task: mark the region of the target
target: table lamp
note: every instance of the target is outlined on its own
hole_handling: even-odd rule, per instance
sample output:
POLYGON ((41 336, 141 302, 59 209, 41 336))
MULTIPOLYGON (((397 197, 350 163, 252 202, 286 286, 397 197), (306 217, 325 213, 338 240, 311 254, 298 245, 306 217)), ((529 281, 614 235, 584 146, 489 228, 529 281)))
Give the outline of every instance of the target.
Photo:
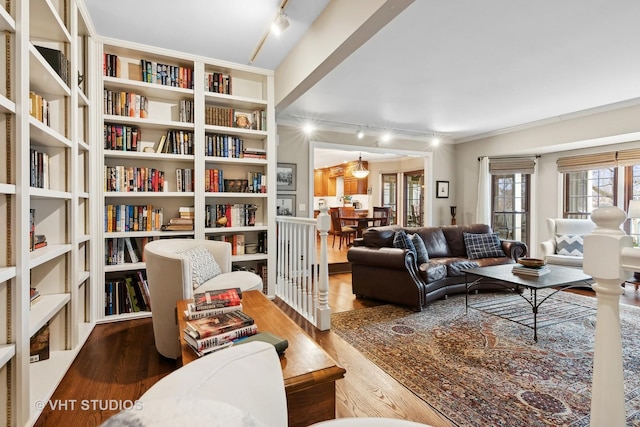
POLYGON ((630 226, 629 233, 633 238, 634 246, 638 246, 638 235, 640 234, 638 228, 638 220, 640 217, 640 200, 630 200, 628 206, 627 216, 631 221, 630 226))

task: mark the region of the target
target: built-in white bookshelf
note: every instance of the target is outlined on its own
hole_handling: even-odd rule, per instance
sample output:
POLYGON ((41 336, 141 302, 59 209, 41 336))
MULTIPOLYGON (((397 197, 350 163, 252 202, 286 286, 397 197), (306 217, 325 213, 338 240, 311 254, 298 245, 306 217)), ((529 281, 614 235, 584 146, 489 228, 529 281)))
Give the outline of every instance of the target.
MULTIPOLYGON (((126 306, 115 309, 115 288, 126 276, 135 277, 146 269, 143 259, 134 259, 143 254, 144 246, 149 240, 179 237, 201 239, 239 239, 255 249, 260 235, 265 238, 261 253, 242 254, 244 247, 231 257, 234 267, 259 272, 275 266, 275 206, 275 178, 276 150, 272 71, 112 39, 101 39, 103 66, 102 86, 103 90, 101 128, 103 140, 99 161, 105 172, 100 198, 104 224, 100 231, 98 257, 103 260, 99 275, 104 281, 105 304, 101 311, 103 322, 151 315, 147 310, 136 311, 126 306), (165 231, 154 226, 161 210, 163 225, 180 216, 180 208, 192 207, 194 212, 193 230, 165 231), (208 220, 207 206, 234 206, 234 222, 223 228, 208 220), (157 191, 142 191, 127 184, 138 183, 140 175, 158 176, 162 171, 163 187, 157 191), (132 218, 132 212, 146 207, 146 213, 152 212, 151 226, 142 230, 132 218), (192 184, 179 186, 176 169, 189 170, 192 184), (234 121, 244 114, 257 125, 240 128, 234 121), (242 190, 225 191, 224 178, 243 185, 242 190), (188 140, 177 149, 168 146, 171 132, 178 141, 188 140), (128 239, 139 252, 130 257, 124 239, 128 239), (213 191, 214 170, 224 172, 217 176, 218 191, 213 191), (219 87, 232 90, 214 91, 214 81, 220 82, 219 87), (126 252, 119 257, 113 256, 114 249, 126 252), (170 84, 171 75, 179 78, 170 84), (117 227, 124 215, 125 224, 117 227), (158 147, 164 138, 164 149, 158 147)), ((273 273, 264 283, 264 292, 271 297, 276 293, 273 273)))
POLYGON ((73 0, 19 0, 0 7, 0 27, 6 31, 7 43, 3 43, 0 64, 0 87, 0 110, 4 113, 0 122, 0 150, 7 162, 0 166, 0 215, 7 227, 0 239, 0 304, 7 307, 0 317, 0 406, 5 417, 0 424, 13 426, 33 425, 40 414, 36 401, 45 401, 50 398, 91 331, 96 321, 92 266, 96 261, 91 235, 95 207, 92 198, 95 188, 92 159, 95 145, 91 130, 98 126, 94 95, 99 74, 95 46, 85 10, 73 0), (31 341, 43 327, 48 327, 49 358, 30 364, 31 341), (46 246, 34 248, 32 234, 46 236, 46 246), (41 296, 32 305, 30 298, 30 288, 35 288, 41 296))

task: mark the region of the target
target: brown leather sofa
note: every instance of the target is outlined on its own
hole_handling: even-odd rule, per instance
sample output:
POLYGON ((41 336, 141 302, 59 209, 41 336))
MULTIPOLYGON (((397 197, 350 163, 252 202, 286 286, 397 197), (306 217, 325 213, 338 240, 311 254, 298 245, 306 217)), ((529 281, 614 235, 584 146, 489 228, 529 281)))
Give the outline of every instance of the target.
MULTIPOLYGON (((506 256, 470 260, 467 255, 463 233, 474 233, 479 234, 492 233, 491 226, 482 224, 470 225, 406 228, 396 225, 366 229, 361 238, 355 240, 347 255, 352 268, 352 283, 353 293, 358 297, 364 297, 401 305, 408 305, 419 312, 430 302, 455 293, 462 293, 466 292, 465 273, 461 269, 502 264, 515 263, 518 258, 526 256, 528 249, 525 243, 512 240, 501 240, 502 248, 506 256), (393 244, 395 233, 403 229, 407 234, 417 233, 425 243, 429 258, 429 262, 418 265, 415 254, 411 250, 395 248, 393 244)), ((474 289, 505 289, 504 285, 481 283, 474 289)))

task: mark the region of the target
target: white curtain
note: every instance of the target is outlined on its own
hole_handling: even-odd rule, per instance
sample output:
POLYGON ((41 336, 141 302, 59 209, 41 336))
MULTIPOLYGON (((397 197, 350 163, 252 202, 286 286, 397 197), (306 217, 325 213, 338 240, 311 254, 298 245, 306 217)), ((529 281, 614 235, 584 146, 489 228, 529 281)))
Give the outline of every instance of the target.
POLYGON ((491 177, 489 171, 489 158, 486 156, 480 159, 479 164, 478 189, 478 197, 477 202, 475 222, 482 224, 491 224, 491 177))

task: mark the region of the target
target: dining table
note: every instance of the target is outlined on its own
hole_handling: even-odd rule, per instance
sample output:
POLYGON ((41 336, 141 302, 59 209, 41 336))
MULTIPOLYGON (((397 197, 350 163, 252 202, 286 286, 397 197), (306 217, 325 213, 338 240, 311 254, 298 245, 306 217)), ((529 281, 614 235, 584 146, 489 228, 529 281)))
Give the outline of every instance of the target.
POLYGON ((384 219, 379 217, 367 216, 357 216, 340 216, 341 223, 345 225, 356 224, 357 229, 356 230, 356 237, 362 237, 363 230, 367 228, 371 225, 373 225, 374 221, 384 219))

